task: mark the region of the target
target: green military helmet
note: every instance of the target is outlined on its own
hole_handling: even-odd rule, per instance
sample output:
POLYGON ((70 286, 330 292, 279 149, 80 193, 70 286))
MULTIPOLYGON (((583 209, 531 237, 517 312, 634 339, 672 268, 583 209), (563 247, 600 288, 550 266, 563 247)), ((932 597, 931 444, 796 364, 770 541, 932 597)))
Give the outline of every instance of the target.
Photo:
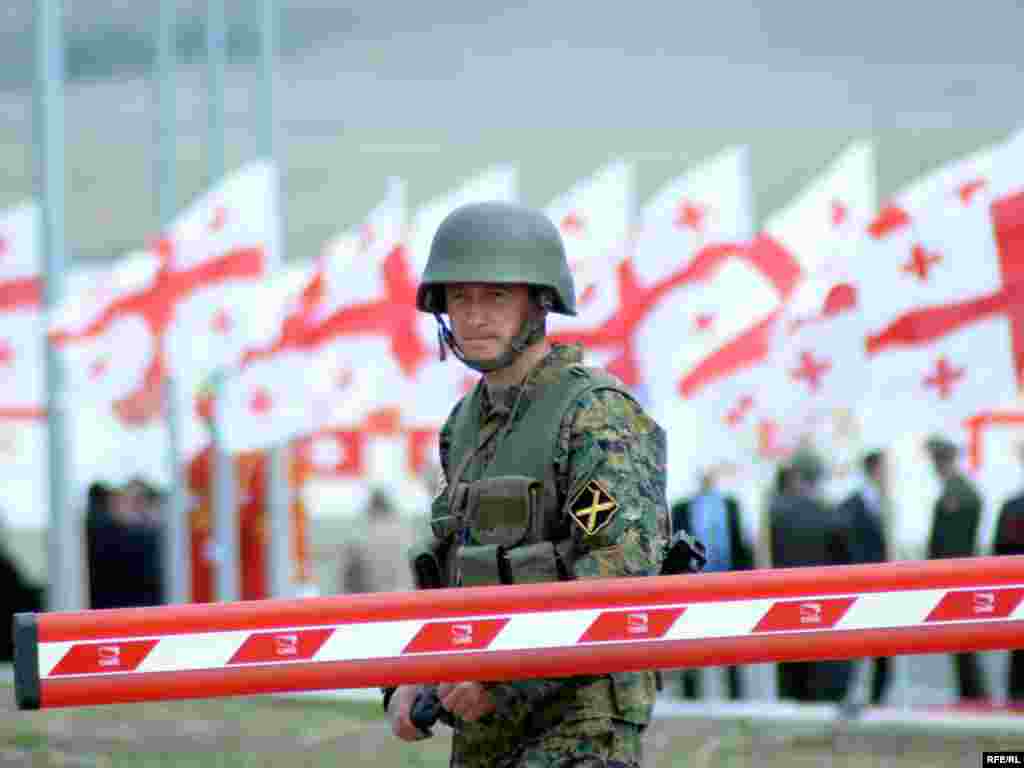
POLYGON ((416 305, 420 311, 437 314, 447 312, 443 286, 450 283, 477 283, 526 284, 550 289, 554 295, 550 311, 568 315, 576 315, 574 285, 560 234, 549 218, 541 212, 521 205, 503 202, 479 202, 458 207, 444 219, 433 238, 427 263, 417 292, 416 305))

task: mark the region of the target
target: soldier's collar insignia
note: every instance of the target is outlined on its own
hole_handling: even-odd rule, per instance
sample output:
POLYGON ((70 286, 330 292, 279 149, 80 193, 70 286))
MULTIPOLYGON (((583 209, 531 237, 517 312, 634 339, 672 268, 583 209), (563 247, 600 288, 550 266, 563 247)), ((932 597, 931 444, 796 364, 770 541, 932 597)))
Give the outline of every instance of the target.
POLYGON ((609 524, 614 517, 619 507, 618 503, 605 487, 597 480, 592 479, 574 496, 569 505, 569 513, 574 522, 578 525, 587 536, 593 536, 609 524))

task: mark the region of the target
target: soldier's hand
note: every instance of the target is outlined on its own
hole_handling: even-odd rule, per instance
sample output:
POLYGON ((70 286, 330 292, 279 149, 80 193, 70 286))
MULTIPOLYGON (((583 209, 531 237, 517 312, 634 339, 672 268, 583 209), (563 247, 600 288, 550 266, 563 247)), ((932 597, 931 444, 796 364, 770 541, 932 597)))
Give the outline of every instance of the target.
POLYGON ((465 682, 456 684, 448 683, 441 684, 438 688, 438 695, 444 708, 456 716, 467 722, 474 722, 495 710, 496 704, 490 693, 479 683, 472 682, 465 682))
POLYGON ((403 741, 417 741, 428 737, 429 735, 418 729, 411 721, 410 714, 414 699, 421 687, 420 685, 402 685, 396 689, 390 700, 388 708, 388 714, 393 734, 403 741))

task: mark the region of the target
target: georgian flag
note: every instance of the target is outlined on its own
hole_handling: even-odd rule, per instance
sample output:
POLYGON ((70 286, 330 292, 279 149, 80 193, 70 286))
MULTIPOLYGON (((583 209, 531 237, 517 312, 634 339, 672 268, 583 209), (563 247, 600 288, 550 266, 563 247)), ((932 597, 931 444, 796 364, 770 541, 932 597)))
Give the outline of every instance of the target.
POLYGON ((160 258, 152 251, 139 251, 125 256, 107 267, 90 272, 57 308, 51 320, 48 338, 60 349, 66 395, 71 407, 92 406, 131 423, 138 410, 136 406, 160 395, 159 388, 164 370, 160 360, 159 339, 146 314, 146 306, 161 272, 160 258))
POLYGON ((138 262, 147 262, 127 282, 112 278, 115 290, 110 293, 101 284, 94 291, 71 297, 51 327, 50 338, 72 359, 88 363, 77 374, 87 389, 74 393, 95 401, 109 400, 120 421, 134 425, 147 424, 160 410, 165 375, 173 375, 179 412, 185 416, 182 432, 187 458, 200 451, 207 441, 206 429, 194 416, 193 399, 215 369, 234 364, 244 345, 244 322, 235 312, 245 292, 258 284, 277 236, 276 170, 267 163, 255 162, 228 176, 192 204, 138 262), (107 384, 107 371, 116 367, 117 382, 135 382, 127 392, 107 384), (133 346, 123 359, 112 359, 120 337, 133 346), (142 356, 147 366, 140 376, 135 368, 142 356))
POLYGON ((870 361, 871 389, 868 429, 871 439, 880 442, 895 438, 898 433, 934 431, 957 432, 970 415, 1015 397, 1019 390, 1024 359, 1024 149, 1024 133, 1006 142, 950 164, 914 184, 882 208, 870 226, 862 267, 867 291, 864 302, 870 328, 864 343, 870 361))
POLYGON ((358 227, 334 238, 325 249, 307 299, 308 306, 297 342, 310 359, 310 372, 306 387, 313 432, 338 428, 361 429, 371 415, 393 408, 400 388, 404 369, 412 371, 424 363, 428 353, 417 336, 418 317, 415 307, 415 279, 404 239, 407 228, 407 209, 404 183, 392 178, 385 196, 358 227))
MULTIPOLYGON (((578 182, 548 205, 544 211, 559 230, 565 247, 566 257, 575 286, 577 317, 553 315, 549 318, 549 332, 555 335, 565 331, 566 337, 574 332, 594 333, 601 329, 619 309, 617 282, 618 267, 628 255, 628 241, 633 222, 635 205, 635 174, 632 164, 616 159, 589 177, 578 182)), ((607 340, 594 339, 588 346, 598 351, 607 340)))
POLYGON ((800 434, 831 434, 830 422, 838 415, 857 412, 868 386, 868 362, 862 339, 868 329, 863 296, 870 288, 861 271, 865 229, 875 210, 875 173, 872 147, 864 142, 852 145, 788 207, 771 218, 764 229, 799 261, 805 275, 788 299, 775 329, 772 356, 772 379, 765 385, 770 397, 768 413, 779 429, 800 434))
POLYGON ((740 258, 753 231, 752 195, 748 148, 735 146, 722 152, 662 186, 642 210, 631 258, 620 278, 624 296, 621 311, 628 319, 621 324, 639 369, 643 393, 655 407, 679 398, 678 382, 701 358, 743 328, 747 319, 731 311, 738 295, 755 314, 771 311, 778 299, 768 280, 740 258))
POLYGON ((283 443, 298 435, 310 433, 313 426, 313 411, 309 394, 312 357, 303 348, 286 343, 287 319, 300 300, 301 292, 310 280, 312 269, 283 270, 247 299, 249 305, 237 307, 245 310, 248 335, 254 342, 241 356, 241 364, 229 370, 224 380, 219 405, 225 426, 223 438, 224 449, 231 453, 242 453, 259 450, 283 443))

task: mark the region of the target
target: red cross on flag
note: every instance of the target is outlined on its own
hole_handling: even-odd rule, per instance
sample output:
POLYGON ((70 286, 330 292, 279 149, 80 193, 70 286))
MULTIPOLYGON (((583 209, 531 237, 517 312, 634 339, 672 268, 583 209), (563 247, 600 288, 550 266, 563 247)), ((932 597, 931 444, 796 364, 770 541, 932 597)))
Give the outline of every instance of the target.
POLYGON ((763 275, 738 258, 752 234, 751 184, 747 147, 731 147, 664 185, 642 209, 629 268, 644 300, 632 296, 623 301, 622 313, 631 315, 632 332, 626 340, 640 368, 643 391, 652 404, 678 399, 678 381, 696 362, 740 329, 748 319, 732 311, 736 295, 745 297, 745 304, 757 314, 770 311, 777 304, 777 292, 763 275), (693 226, 694 217, 686 211, 700 211, 699 226, 693 226))
POLYGON ((681 391, 693 393, 702 413, 710 418, 707 433, 712 445, 728 445, 727 436, 739 445, 743 454, 775 459, 786 454, 811 433, 817 432, 835 408, 849 409, 866 387, 863 356, 858 350, 865 322, 858 310, 858 288, 848 271, 859 242, 858 220, 863 223, 871 214, 874 188, 871 148, 854 144, 780 213, 771 217, 751 245, 744 260, 756 266, 773 291, 758 310, 732 308, 743 320, 733 336, 703 356, 681 383, 681 391))
POLYGON ((616 340, 600 337, 599 332, 620 308, 620 298, 617 283, 618 269, 628 254, 628 241, 635 211, 635 186, 633 165, 616 159, 589 177, 578 182, 548 205, 545 212, 559 229, 565 247, 567 260, 574 279, 577 309, 577 317, 553 315, 548 320, 549 332, 559 341, 583 341, 586 350, 592 349, 600 355, 602 348, 611 347, 616 340))
POLYGON ((415 308, 415 275, 403 240, 408 225, 404 182, 392 178, 384 198, 359 225, 331 240, 320 258, 317 274, 309 290, 309 307, 298 342, 312 359, 307 390, 313 430, 360 429, 371 414, 393 408, 404 371, 413 371, 425 362, 428 352, 417 335, 418 318, 415 308))
POLYGON ((109 266, 91 271, 81 279, 76 290, 70 292, 54 313, 49 330, 50 341, 59 347, 65 375, 66 396, 73 407, 92 406, 132 422, 136 404, 160 397, 159 386, 163 372, 159 351, 159 342, 144 312, 144 305, 160 275, 161 265, 157 255, 148 250, 128 254, 109 266))
POLYGON ((766 223, 766 231, 804 266, 805 276, 797 285, 776 326, 772 359, 773 373, 764 390, 770 394, 771 420, 798 432, 814 431, 823 434, 821 427, 838 410, 856 410, 868 386, 868 363, 862 341, 867 329, 863 295, 866 289, 858 269, 863 245, 863 233, 875 209, 875 169, 871 145, 860 142, 848 148, 785 209, 766 223))
POLYGON ((869 435, 880 442, 907 432, 958 430, 966 417, 1010 400, 1018 393, 1024 360, 1024 222, 1024 133, 1006 142, 949 165, 914 184, 879 212, 869 228, 868 244, 862 262, 868 293, 864 299, 870 327, 866 339, 872 381, 869 435))
POLYGON ((39 211, 34 203, 26 203, 0 212, 0 419, 39 419, 44 415, 45 392, 44 339, 40 309, 41 301, 40 252, 37 241, 39 211))
POLYGON ((252 450, 295 437, 313 435, 336 428, 361 429, 372 412, 392 407, 401 381, 402 365, 419 366, 425 354, 416 338, 415 289, 402 239, 406 224, 404 183, 392 178, 385 199, 372 210, 360 225, 330 240, 311 273, 286 278, 277 302, 278 312, 269 313, 272 331, 265 340, 248 348, 238 374, 227 382, 226 416, 246 424, 228 437, 229 450, 252 450))
POLYGON ((236 366, 245 350, 261 336, 260 321, 273 317, 273 311, 261 315, 259 304, 267 265, 277 263, 278 233, 277 168, 266 162, 252 162, 222 180, 178 216, 162 246, 174 285, 165 301, 173 297, 173 312, 165 326, 164 347, 169 373, 174 377, 181 402, 180 411, 190 417, 183 429, 186 457, 194 456, 207 444, 208 430, 196 417, 192 401, 215 370, 236 366))
POLYGON ((187 459, 199 451, 207 442, 206 428, 194 417, 193 398, 215 368, 234 363, 245 344, 245 320, 232 315, 244 292, 259 283, 268 256, 276 247, 277 227, 276 170, 268 163, 254 162, 226 177, 199 198, 177 218, 166 235, 153 245, 148 258, 156 263, 155 271, 127 289, 74 296, 51 332, 51 339, 85 366, 82 384, 104 380, 106 371, 117 370, 120 381, 130 379, 139 385, 125 393, 107 388, 81 394, 97 401, 118 394, 114 409, 122 422, 136 424, 148 422, 159 410, 164 372, 174 375, 180 411, 188 420, 181 426, 187 459), (133 344, 141 343, 142 326, 150 336, 148 366, 141 376, 125 371, 138 362, 138 356, 125 354, 119 343, 113 343, 114 329, 129 335, 133 344), (81 349, 104 344, 110 353, 105 359, 81 349))
POLYGON ((249 298, 249 304, 235 306, 246 311, 249 326, 248 332, 254 343, 242 356, 240 365, 230 371, 224 381, 220 406, 224 425, 224 449, 231 453, 242 453, 259 450, 279 444, 311 431, 313 410, 310 406, 309 390, 312 357, 300 346, 283 342, 289 313, 293 312, 312 276, 311 267, 281 271, 249 298))

